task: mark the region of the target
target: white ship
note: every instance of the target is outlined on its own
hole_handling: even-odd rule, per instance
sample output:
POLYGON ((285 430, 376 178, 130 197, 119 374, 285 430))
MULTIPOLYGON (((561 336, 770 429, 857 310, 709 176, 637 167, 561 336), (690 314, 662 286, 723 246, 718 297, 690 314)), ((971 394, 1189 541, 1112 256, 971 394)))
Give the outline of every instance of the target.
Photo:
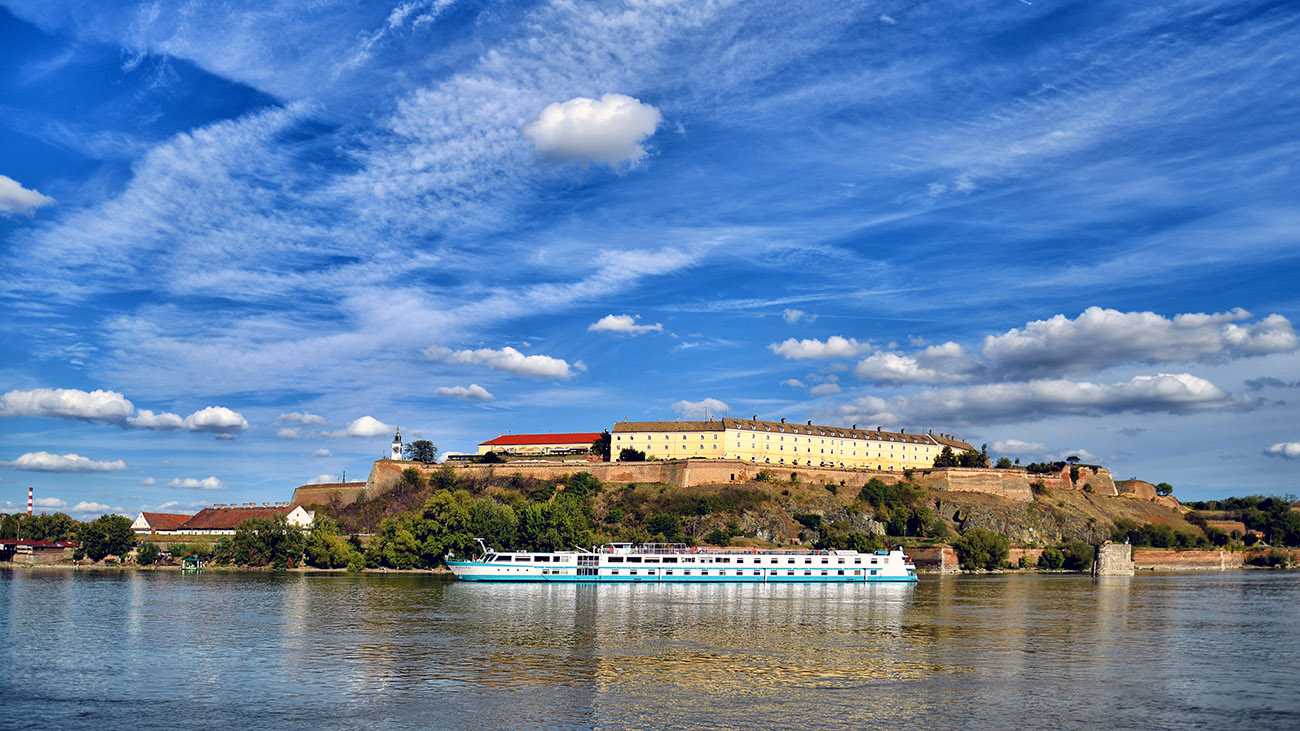
POLYGON ((459 560, 450 555, 445 562, 459 579, 469 581, 614 583, 723 582, 771 583, 842 582, 916 582, 915 566, 901 549, 868 553, 846 550, 799 552, 753 549, 705 549, 688 547, 682 544, 647 544, 613 543, 590 550, 543 552, 511 552, 489 549, 480 538, 483 554, 472 560, 459 560))

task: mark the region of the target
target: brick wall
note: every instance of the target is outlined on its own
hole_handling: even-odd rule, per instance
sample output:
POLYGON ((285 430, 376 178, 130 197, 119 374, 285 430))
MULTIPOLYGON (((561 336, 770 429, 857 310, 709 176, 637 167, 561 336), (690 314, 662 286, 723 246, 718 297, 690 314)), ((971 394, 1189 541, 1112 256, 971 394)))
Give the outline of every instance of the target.
POLYGON ((915 547, 907 549, 906 553, 912 560, 918 571, 936 572, 942 574, 952 574, 961 572, 956 552, 951 546, 934 546, 932 547, 915 547))
POLYGON ((1133 559, 1136 568, 1151 570, 1199 570, 1214 569, 1221 570, 1241 568, 1248 554, 1223 550, 1200 550, 1178 551, 1170 549, 1133 548, 1133 559))
POLYGON ((920 470, 915 473, 913 480, 916 484, 934 489, 988 493, 1026 502, 1032 501, 1033 497, 1030 482, 1023 470, 1008 470, 961 468, 943 468, 928 470, 920 470))
POLYGON ((1009 556, 1008 561, 1012 567, 1018 567, 1021 557, 1025 557, 1028 567, 1035 567, 1045 548, 1019 548, 1013 547, 1009 549, 1009 556))
POLYGON ((336 497, 341 505, 348 505, 361 498, 366 493, 366 483, 347 483, 330 485, 304 485, 295 489, 291 500, 292 505, 329 505, 336 497))

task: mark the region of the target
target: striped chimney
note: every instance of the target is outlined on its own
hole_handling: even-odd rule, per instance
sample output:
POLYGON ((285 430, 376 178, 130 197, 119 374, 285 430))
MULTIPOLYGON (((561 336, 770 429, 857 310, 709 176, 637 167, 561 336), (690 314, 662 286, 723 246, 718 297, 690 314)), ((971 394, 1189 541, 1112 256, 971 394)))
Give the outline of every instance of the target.
POLYGON ((27 514, 30 516, 33 512, 33 488, 29 486, 29 494, 27 504, 27 514))

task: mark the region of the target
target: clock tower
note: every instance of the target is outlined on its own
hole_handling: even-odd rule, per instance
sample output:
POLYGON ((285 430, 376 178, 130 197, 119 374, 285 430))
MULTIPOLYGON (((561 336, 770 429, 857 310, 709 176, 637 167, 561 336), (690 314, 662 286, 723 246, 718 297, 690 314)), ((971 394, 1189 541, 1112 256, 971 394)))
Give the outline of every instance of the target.
POLYGON ((392 444, 391 457, 392 460, 402 460, 403 448, 402 439, 400 433, 400 427, 398 427, 395 433, 392 444))

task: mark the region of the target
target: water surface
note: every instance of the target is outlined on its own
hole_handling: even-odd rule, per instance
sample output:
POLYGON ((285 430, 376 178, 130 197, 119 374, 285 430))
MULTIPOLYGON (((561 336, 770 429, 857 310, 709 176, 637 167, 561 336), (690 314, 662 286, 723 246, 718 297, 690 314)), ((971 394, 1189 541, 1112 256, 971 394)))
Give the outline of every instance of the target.
POLYGON ((1300 656, 1293 647, 1300 632, 1300 573, 1260 571, 1111 577, 1004 575, 924 579, 916 585, 555 585, 451 583, 429 575, 116 572, 0 569, 0 728, 141 728, 195 727, 420 728, 1073 728, 1300 728, 1300 656))

